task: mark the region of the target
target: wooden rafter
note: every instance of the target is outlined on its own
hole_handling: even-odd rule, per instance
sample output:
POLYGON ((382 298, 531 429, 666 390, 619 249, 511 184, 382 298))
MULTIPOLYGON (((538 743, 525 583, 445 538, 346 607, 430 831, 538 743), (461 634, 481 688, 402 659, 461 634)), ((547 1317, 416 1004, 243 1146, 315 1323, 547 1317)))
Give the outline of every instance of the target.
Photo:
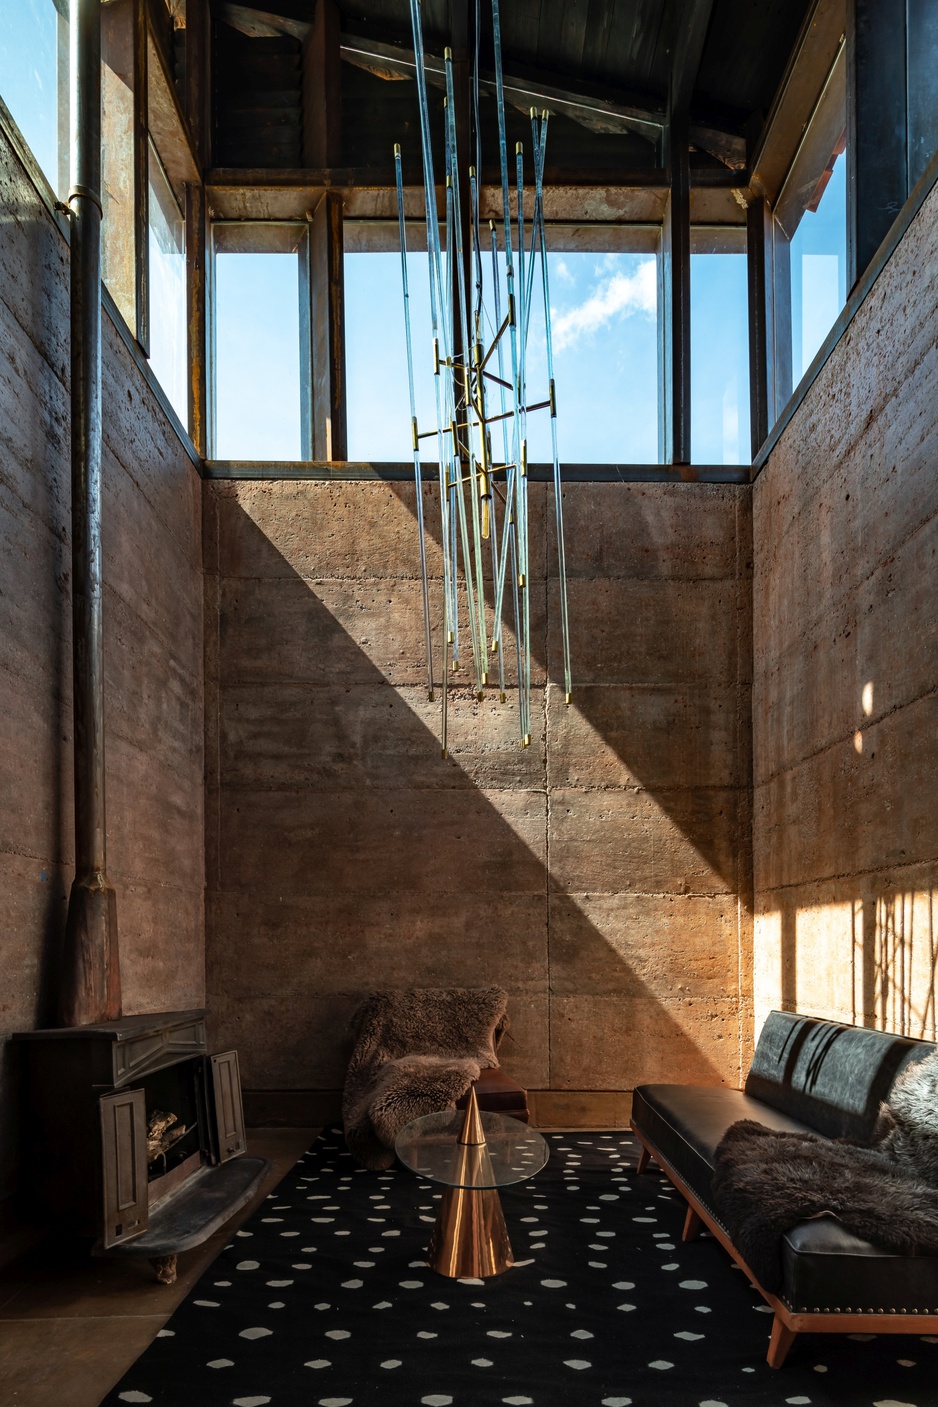
MULTIPOLYGON (((533 106, 545 108, 599 134, 619 135, 630 132, 658 145, 666 120, 666 102, 652 95, 632 93, 507 61, 505 75, 506 100, 525 113, 533 106)), ((310 0, 267 0, 267 4, 249 6, 222 0, 214 7, 216 15, 249 36, 260 37, 287 34, 304 40, 311 28, 310 0)), ((385 36, 381 39, 346 28, 341 35, 341 59, 387 80, 413 79, 414 55, 408 39, 385 36)), ((744 168, 746 158, 744 137, 715 116, 699 115, 690 128, 690 142, 734 171, 744 168)), ((675 60, 683 64, 696 54, 696 63, 686 66, 696 77, 702 34, 698 43, 700 4, 708 11, 712 0, 701 0, 693 5, 689 23, 680 25, 681 41, 675 60)), ((443 87, 443 58, 430 47, 427 53, 427 74, 429 83, 443 87)), ((480 87, 484 95, 495 95, 495 74, 484 71, 480 87)))

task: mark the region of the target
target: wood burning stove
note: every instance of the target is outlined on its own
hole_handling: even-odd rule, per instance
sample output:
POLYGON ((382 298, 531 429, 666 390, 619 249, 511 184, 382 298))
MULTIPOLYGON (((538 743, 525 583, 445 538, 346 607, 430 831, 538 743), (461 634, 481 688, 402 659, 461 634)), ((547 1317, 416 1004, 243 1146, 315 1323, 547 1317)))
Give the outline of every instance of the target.
POLYGON ((208 1055, 203 1010, 126 1017, 98 1024, 33 1031, 15 1035, 23 1057, 29 1129, 31 1185, 47 1212, 76 1235, 92 1240, 95 1253, 143 1255, 153 1261, 159 1277, 169 1283, 175 1276, 175 1255, 202 1242, 253 1196, 269 1167, 266 1160, 244 1156, 246 1150, 237 1052, 208 1055))

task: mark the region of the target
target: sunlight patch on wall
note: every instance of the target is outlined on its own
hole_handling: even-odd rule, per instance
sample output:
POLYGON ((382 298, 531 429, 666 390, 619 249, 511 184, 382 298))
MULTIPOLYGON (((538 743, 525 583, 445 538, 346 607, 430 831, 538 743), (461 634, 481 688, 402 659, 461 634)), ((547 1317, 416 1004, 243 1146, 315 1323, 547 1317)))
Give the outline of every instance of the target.
POLYGON ((868 894, 848 901, 799 903, 793 895, 791 907, 757 914, 754 927, 754 974, 756 1029, 760 1029, 769 1010, 777 1007, 930 1040, 936 1039, 936 981, 938 977, 938 915, 933 887, 868 894))
POLYGON ((782 943, 782 925, 781 914, 775 910, 755 915, 754 921, 753 946, 754 1025, 757 1038, 770 1011, 783 1005, 785 986, 783 978, 782 943))

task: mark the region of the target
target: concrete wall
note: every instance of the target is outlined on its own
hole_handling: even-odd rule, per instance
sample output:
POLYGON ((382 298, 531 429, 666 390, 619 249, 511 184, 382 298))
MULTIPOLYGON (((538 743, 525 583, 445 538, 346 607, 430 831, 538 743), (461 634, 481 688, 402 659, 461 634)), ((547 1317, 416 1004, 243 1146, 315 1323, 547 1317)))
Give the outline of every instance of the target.
MULTIPOLYGON (((568 485, 565 496, 575 683, 575 704, 563 706, 548 487, 532 487, 533 747, 519 751, 514 707, 476 702, 463 683, 451 703, 451 761, 440 760, 437 705, 425 699, 413 488, 396 483, 281 482, 205 484, 207 787, 207 972, 217 1045, 239 1047, 245 1086, 254 1091, 336 1090, 344 1078, 347 1018, 362 993, 375 987, 500 982, 511 992, 512 1031, 502 1050, 505 1067, 532 1089, 555 1092, 538 1116, 571 1119, 588 1104, 594 1117, 622 1118, 628 1103, 617 1092, 653 1078, 736 1082, 750 1042, 749 800, 750 522, 748 489, 693 485, 568 485)), ((316 1105, 298 1098, 266 1107, 309 1117, 316 1105)), ((430 568, 438 582, 442 562, 433 539, 430 568)), ((438 505, 426 491, 431 534, 438 505)))
POLYGON ((938 192, 933 191, 824 368, 754 486, 754 858, 756 891, 755 984, 757 1018, 774 1005, 934 1038, 938 921, 934 888, 938 874, 938 615, 935 602, 938 531, 938 192))
MULTIPOLYGON (((162 410, 111 324, 104 318, 104 556, 109 874, 117 889, 125 1013, 200 1005, 204 995, 201 503, 199 480, 162 410)), ((0 952, 0 1035, 48 1023, 72 864, 69 548, 68 251, 65 240, 0 132, 0 465, 0 952)), ((4 1045, 0 1100, 0 1197, 11 1190, 18 1138, 11 1051, 4 1045)))

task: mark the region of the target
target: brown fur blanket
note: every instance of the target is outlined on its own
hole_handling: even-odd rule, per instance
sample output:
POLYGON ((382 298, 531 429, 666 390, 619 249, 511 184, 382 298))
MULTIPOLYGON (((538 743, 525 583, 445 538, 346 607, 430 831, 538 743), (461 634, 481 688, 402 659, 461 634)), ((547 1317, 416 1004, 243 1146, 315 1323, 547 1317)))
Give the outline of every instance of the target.
POLYGON ((732 1124, 716 1150, 713 1189, 714 1207, 742 1256, 765 1290, 775 1293, 782 1283, 778 1240, 785 1231, 806 1220, 829 1215, 862 1240, 897 1254, 938 1256, 938 1054, 907 1067, 893 1087, 888 1104, 883 1105, 871 1147, 811 1134, 777 1132, 748 1119, 732 1124))
POLYGON ((423 989, 377 992, 368 997, 356 1011, 352 1025, 355 1042, 347 1073, 343 1098, 343 1120, 347 1144, 354 1157, 370 1170, 384 1170, 394 1163, 394 1141, 400 1129, 417 1116, 453 1107, 485 1068, 498 1068, 497 1046, 507 1026, 507 993, 498 986, 485 988, 423 989))

